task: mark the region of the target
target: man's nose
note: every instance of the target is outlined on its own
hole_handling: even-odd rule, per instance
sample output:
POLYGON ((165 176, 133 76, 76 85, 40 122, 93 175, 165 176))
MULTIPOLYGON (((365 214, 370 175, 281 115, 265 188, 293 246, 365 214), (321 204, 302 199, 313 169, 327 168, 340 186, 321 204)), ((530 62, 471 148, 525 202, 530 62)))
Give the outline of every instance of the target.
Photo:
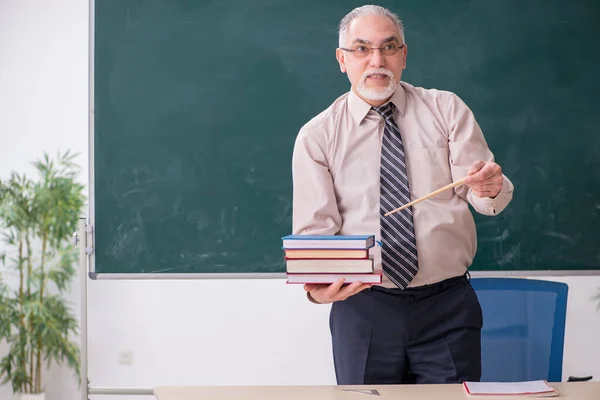
POLYGON ((385 62, 383 61, 385 60, 381 53, 381 50, 377 48, 371 50, 370 61, 371 68, 372 67, 378 68, 384 66, 385 62))

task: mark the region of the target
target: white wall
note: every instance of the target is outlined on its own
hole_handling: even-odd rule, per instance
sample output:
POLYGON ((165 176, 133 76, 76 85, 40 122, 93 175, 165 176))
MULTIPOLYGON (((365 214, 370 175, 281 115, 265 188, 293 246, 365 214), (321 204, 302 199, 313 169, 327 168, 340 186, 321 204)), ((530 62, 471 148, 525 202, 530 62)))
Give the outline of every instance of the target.
MULTIPOLYGON (((305 301, 301 288, 286 286, 282 280, 200 280, 195 281, 93 281, 89 283, 88 313, 89 325, 89 374, 93 387, 148 387, 171 384, 229 385, 246 384, 334 384, 328 328, 328 307, 312 305, 305 301), (118 364, 121 352, 132 352, 132 365, 118 364)), ((79 163, 87 167, 87 72, 88 8, 86 0, 0 0, 0 177, 6 178, 12 170, 32 173, 29 163, 46 151, 51 153, 71 149, 82 152, 79 163)), ((548 278, 568 282, 570 290, 563 376, 591 374, 600 380, 600 345, 600 316, 591 300, 600 284, 600 276, 548 278)), ((54 367, 45 378, 48 400, 74 400, 80 398, 71 371, 54 367)), ((69 298, 79 306, 80 285, 76 280, 69 298)), ((12 399, 10 387, 0 387, 0 399, 12 399)), ((93 396, 94 399, 132 399, 128 396, 93 396)))
MULTIPOLYGON (((40 1, 0 0, 0 178, 6 179, 13 170, 31 175, 36 171, 30 164, 46 151, 53 155, 59 150, 73 149, 84 153, 87 147, 87 1, 40 1)), ((73 375, 69 370, 54 367, 44 376, 49 400, 74 400, 78 391, 73 375)), ((79 317, 79 285, 75 284, 68 298, 73 304, 79 317)), ((12 399, 10 386, 0 387, 0 400, 12 399)), ((87 155, 83 154, 77 160, 84 168, 82 179, 87 175, 87 155)), ((6 347, 0 345, 0 356, 4 356, 6 347)))

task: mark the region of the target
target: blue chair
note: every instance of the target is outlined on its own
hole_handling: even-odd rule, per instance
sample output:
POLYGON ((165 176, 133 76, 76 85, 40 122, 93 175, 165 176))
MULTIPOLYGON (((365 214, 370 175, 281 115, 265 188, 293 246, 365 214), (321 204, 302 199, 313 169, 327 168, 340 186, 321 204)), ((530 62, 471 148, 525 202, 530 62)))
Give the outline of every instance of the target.
POLYGON ((482 344, 482 382, 510 382, 534 380, 546 380, 550 382, 560 382, 562 378, 562 368, 568 288, 566 283, 530 279, 508 278, 472 278, 471 283, 481 304, 483 315, 482 344))

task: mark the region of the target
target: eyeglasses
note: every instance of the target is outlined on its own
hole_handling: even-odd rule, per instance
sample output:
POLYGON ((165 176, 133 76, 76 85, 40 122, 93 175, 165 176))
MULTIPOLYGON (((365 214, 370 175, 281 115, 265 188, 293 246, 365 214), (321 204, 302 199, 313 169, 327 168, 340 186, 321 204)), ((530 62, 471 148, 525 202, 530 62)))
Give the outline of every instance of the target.
POLYGON ((364 45, 356 45, 349 49, 347 48, 340 48, 341 50, 354 53, 355 56, 359 58, 363 58, 371 54, 375 50, 379 50, 383 56, 393 56, 406 45, 404 44, 400 45, 392 44, 388 44, 383 47, 378 48, 376 47, 371 47, 364 45))

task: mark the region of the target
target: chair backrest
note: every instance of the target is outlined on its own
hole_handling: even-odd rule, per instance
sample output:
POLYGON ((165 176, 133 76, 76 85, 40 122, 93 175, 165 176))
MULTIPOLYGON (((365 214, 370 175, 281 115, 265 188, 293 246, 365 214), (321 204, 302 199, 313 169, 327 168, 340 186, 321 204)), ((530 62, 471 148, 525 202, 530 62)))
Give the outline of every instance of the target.
POLYGON ((530 279, 508 278, 472 278, 471 283, 481 304, 483 315, 482 344, 482 382, 509 382, 544 379, 553 382, 560 382, 562 378, 562 369, 568 285, 564 283, 530 279))

